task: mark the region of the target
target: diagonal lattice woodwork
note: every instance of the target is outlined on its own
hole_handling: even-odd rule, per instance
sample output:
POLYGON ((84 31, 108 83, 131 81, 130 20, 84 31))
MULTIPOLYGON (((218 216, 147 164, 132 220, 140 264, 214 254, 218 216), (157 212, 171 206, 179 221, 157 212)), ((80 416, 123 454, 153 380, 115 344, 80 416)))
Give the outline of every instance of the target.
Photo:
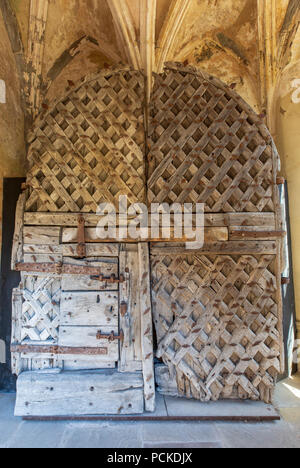
POLYGON ((143 101, 144 81, 140 73, 132 71, 105 71, 92 79, 88 79, 61 101, 56 104, 54 108, 41 119, 33 136, 28 155, 30 167, 27 182, 31 188, 25 211, 96 212, 99 203, 117 203, 118 195, 126 195, 131 202, 145 202, 143 101))
POLYGON ((149 166, 148 197, 150 202, 176 202, 205 203, 206 212, 253 212, 274 211, 273 188, 274 177, 272 140, 265 126, 243 100, 229 88, 217 80, 201 73, 173 67, 165 70, 163 74, 156 77, 150 110, 149 143, 149 166))
POLYGON ((255 400, 263 399, 269 403, 280 367, 281 336, 279 329, 275 256, 269 255, 250 256, 245 254, 240 256, 185 254, 181 255, 152 255, 152 271, 154 316, 158 340, 158 354, 169 368, 170 375, 176 377, 179 394, 204 401, 224 398, 249 398, 255 400))
POLYGON ((57 342, 60 316, 61 280, 54 277, 46 277, 46 278, 31 276, 25 276, 24 281, 22 315, 21 341, 25 341, 41 342, 50 341, 53 343, 57 342))

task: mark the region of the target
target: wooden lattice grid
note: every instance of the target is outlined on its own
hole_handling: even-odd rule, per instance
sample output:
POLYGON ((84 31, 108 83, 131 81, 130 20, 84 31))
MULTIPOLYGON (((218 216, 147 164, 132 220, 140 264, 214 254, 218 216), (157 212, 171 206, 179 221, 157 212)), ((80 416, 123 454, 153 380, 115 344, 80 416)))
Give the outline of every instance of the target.
POLYGON ((43 342, 47 342, 56 343, 58 338, 60 314, 61 280, 52 276, 48 277, 24 276, 23 298, 22 313, 20 324, 21 328, 21 341, 43 342))
POLYGON ((277 300, 276 259, 274 255, 237 255, 233 256, 219 255, 165 255, 152 255, 153 309, 158 341, 158 354, 169 368, 170 375, 176 377, 179 393, 184 396, 205 401, 223 398, 238 398, 270 401, 280 367, 281 338, 277 300))
POLYGON ((149 142, 149 166, 148 197, 150 202, 176 202, 205 203, 206 212, 251 212, 274 211, 273 189, 274 177, 277 168, 273 168, 273 152, 271 136, 261 121, 242 99, 228 87, 206 74, 174 67, 165 69, 164 73, 156 77, 150 109, 149 142))
POLYGON ((126 70, 115 72, 104 72, 83 83, 65 98, 57 103, 54 108, 38 121, 37 129, 31 137, 32 142, 29 149, 28 157, 30 166, 27 183, 31 188, 25 211, 96 212, 99 203, 118 203, 118 195, 127 195, 131 203, 145 201, 144 156, 143 93, 143 76, 137 72, 126 70))

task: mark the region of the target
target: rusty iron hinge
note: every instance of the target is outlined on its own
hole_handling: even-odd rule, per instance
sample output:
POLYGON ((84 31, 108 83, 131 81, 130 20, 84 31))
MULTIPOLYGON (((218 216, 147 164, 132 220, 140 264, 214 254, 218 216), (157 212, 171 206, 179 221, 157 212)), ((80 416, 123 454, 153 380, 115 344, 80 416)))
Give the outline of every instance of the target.
POLYGON ((82 214, 81 213, 78 217, 78 224, 77 241, 77 245, 76 249, 78 257, 80 258, 84 258, 86 257, 86 253, 85 234, 85 220, 82 214))
POLYGON ((100 329, 97 333, 96 338, 97 340, 106 339, 110 342, 115 342, 113 341, 118 340, 122 342, 123 342, 124 338, 124 334, 122 330, 119 335, 114 335, 114 333, 112 330, 111 334, 107 335, 108 334, 102 334, 100 329))
POLYGON ((14 270, 23 272, 34 273, 51 273, 59 275, 65 274, 70 275, 87 275, 94 279, 111 284, 118 283, 123 283, 125 280, 123 275, 120 275, 120 278, 116 278, 116 276, 112 275, 109 277, 105 277, 101 272, 99 268, 95 267, 82 266, 76 265, 71 265, 61 263, 17 263, 14 270))

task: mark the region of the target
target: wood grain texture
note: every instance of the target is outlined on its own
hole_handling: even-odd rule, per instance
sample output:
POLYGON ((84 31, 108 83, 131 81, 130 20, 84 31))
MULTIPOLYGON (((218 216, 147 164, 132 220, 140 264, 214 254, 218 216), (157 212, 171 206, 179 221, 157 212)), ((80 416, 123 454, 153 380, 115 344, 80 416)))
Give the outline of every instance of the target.
POLYGON ((71 325, 75 326, 79 325, 86 326, 109 326, 118 327, 119 318, 119 298, 117 293, 103 291, 99 293, 89 292, 63 292, 61 297, 60 318, 61 325, 71 325))
POLYGON ((267 130, 242 99, 235 93, 219 81, 195 69, 169 65, 156 79, 150 108, 149 145, 150 149, 149 160, 148 202, 187 203, 204 203, 206 212, 274 212, 274 202, 272 194, 273 180, 272 139, 267 130))
POLYGON ((47 112, 42 121, 38 120, 30 141, 28 154, 29 168, 27 180, 29 195, 26 205, 26 211, 35 212, 87 212, 96 213, 100 203, 112 203, 118 205, 118 195, 127 195, 130 202, 145 202, 144 165, 143 149, 144 143, 143 112, 143 101, 144 79, 141 72, 125 70, 104 70, 72 89, 68 96, 57 102, 55 106, 47 112))
POLYGON ((158 340, 157 356, 163 359, 169 370, 171 379, 176 377, 179 393, 184 396, 205 401, 226 398, 245 398, 270 402, 275 385, 277 375, 280 371, 281 345, 281 327, 278 310, 276 271, 276 255, 212 255, 175 254, 169 255, 152 255, 152 273, 154 317, 158 340))
POLYGON ((140 299, 139 276, 139 271, 138 267, 139 259, 138 252, 129 250, 127 244, 121 245, 120 258, 120 273, 124 275, 125 279, 124 283, 120 284, 119 295, 120 327, 124 334, 124 339, 120 346, 120 351, 119 372, 129 372, 135 369, 141 369, 141 362, 142 358, 141 347, 141 318, 140 299))
POLYGON ((60 326, 58 342, 59 346, 64 347, 68 347, 79 348, 83 347, 90 348, 107 348, 107 354, 101 356, 102 360, 116 362, 119 358, 119 344, 118 340, 111 342, 108 340, 103 339, 99 340, 96 337, 99 330, 104 334, 111 335, 109 334, 113 331, 116 336, 118 333, 118 327, 108 326, 99 326, 95 327, 85 326, 60 326))
POLYGON ((152 311, 150 281, 150 269, 149 248, 147 243, 140 243, 138 247, 139 261, 139 278, 141 325, 142 360, 144 384, 145 406, 145 410, 151 412, 155 411, 155 391, 154 368, 153 336, 152 311))
POLYGON ((109 371, 100 372, 72 372, 62 373, 58 371, 53 373, 41 372, 25 372, 20 375, 17 385, 17 398, 15 416, 65 416, 111 414, 137 414, 143 412, 143 380, 141 374, 128 374, 126 379, 120 374, 109 371))
MULTIPOLYGON (((165 235, 160 232, 159 237, 151 237, 151 230, 147 228, 139 230, 137 239, 129 236, 121 240, 129 243, 144 242, 152 242, 165 240, 165 242, 185 242, 195 238, 192 229, 188 232, 183 232, 180 237, 176 237, 176 232, 173 226, 171 226, 167 235, 169 238, 164 239, 165 235)), ((228 241, 228 236, 229 236, 227 227, 204 227, 204 238, 206 243, 215 242, 224 242, 228 241)), ((88 228, 85 230, 86 234, 85 242, 106 242, 104 243, 116 242, 117 238, 109 238, 103 239, 98 236, 97 228, 88 228)), ((73 228, 63 228, 62 237, 62 243, 73 243, 77 238, 77 229, 73 228)))
POLYGON ((22 193, 19 198, 17 204, 15 218, 15 228, 14 232, 12 252, 11 259, 11 267, 13 271, 16 264, 22 260, 23 250, 23 236, 24 218, 24 214, 26 199, 26 194, 22 193))
MULTIPOLYGON (((204 224, 208 227, 219 227, 242 226, 266 226, 266 230, 275 230, 275 215, 273 212, 253 213, 243 213, 230 212, 226 213, 205 213, 204 218, 204 224)), ((45 226, 77 227, 79 213, 61 213, 31 212, 26 212, 24 215, 24 225, 45 226)), ((93 214, 85 213, 83 214, 86 227, 96 227, 100 219, 99 215, 93 214)), ((126 220, 122 215, 118 215, 117 220, 117 226, 126 226, 135 216, 126 215, 126 220)), ((161 218, 161 226, 170 226, 169 221, 165 222, 165 218, 161 218)), ((172 224, 175 217, 171 214, 170 220, 172 224)), ((149 226, 150 224, 151 214, 149 215, 149 226)), ((151 212, 151 207, 149 207, 150 211, 151 212)))

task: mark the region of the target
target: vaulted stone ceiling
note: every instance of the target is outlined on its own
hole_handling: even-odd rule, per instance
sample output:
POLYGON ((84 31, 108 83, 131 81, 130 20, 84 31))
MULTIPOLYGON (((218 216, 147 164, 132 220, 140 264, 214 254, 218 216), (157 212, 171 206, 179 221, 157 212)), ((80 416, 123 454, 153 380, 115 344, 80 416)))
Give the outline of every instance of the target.
MULTIPOLYGON (((293 5, 299 1, 279 0, 67 0, 10 0, 18 21, 25 52, 25 61, 29 62, 28 91, 35 114, 40 110, 40 106, 43 102, 47 103, 63 93, 70 83, 76 81, 83 75, 120 62, 127 63, 133 67, 143 69, 149 74, 153 71, 161 71, 164 61, 179 61, 186 62, 206 70, 233 86, 258 112, 263 104, 257 80, 260 74, 259 51, 259 38, 265 47, 268 40, 280 39, 280 32, 285 23, 288 28, 292 28, 293 17, 287 18, 288 7, 294 12, 293 5)), ((271 43, 269 53, 273 52, 271 43)))

